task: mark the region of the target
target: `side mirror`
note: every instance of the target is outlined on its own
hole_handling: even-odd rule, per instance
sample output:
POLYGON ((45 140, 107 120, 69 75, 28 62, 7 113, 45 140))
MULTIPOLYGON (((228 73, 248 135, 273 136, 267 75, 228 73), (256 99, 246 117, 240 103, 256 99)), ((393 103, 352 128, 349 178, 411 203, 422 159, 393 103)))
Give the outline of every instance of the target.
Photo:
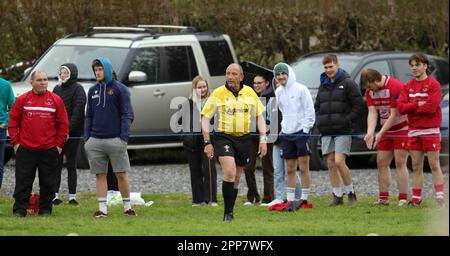
POLYGON ((32 67, 29 67, 25 69, 23 73, 25 77, 30 71, 31 71, 32 67))
POLYGON ((147 79, 147 74, 141 71, 131 71, 128 76, 128 81, 133 82, 145 82, 147 79))

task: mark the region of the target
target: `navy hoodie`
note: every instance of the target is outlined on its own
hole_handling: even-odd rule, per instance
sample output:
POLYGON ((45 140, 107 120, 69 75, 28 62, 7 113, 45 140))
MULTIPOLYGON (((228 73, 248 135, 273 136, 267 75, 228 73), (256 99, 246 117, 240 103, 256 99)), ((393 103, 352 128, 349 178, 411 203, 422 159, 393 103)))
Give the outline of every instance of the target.
POLYGON ((85 123, 85 141, 91 137, 98 138, 112 138, 119 137, 124 141, 128 141, 129 132, 133 118, 133 111, 130 99, 130 93, 127 87, 116 80, 113 80, 113 68, 108 58, 101 57, 93 61, 97 61, 102 64, 104 71, 104 80, 97 83, 89 89, 87 101, 87 105, 85 123))

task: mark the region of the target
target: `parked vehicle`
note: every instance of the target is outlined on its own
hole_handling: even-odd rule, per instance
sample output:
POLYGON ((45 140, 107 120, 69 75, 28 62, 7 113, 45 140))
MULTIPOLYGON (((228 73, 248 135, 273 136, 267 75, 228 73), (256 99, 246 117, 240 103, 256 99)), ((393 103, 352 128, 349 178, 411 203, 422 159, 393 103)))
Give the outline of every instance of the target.
MULTIPOLYGON (((382 74, 388 74, 404 82, 413 79, 408 61, 413 52, 390 51, 382 52, 371 52, 332 52, 337 55, 340 67, 347 71, 352 78, 360 88, 362 94, 364 95, 364 89, 360 82, 360 75, 363 69, 370 68, 376 69, 382 74)), ((307 86, 312 94, 313 99, 315 99, 320 83, 319 78, 323 70, 322 60, 324 56, 331 52, 320 52, 306 55, 301 57, 291 65, 297 77, 297 81, 307 86)), ((351 155, 365 155, 369 156, 377 152, 372 150, 368 150, 363 140, 367 126, 367 107, 364 101, 364 110, 358 123, 354 124, 355 134, 352 142, 351 155)), ((428 55, 430 62, 430 67, 431 75, 441 83, 443 96, 449 92, 449 64, 447 60, 437 56, 428 55)), ((327 170, 326 160, 322 157, 320 139, 318 130, 314 127, 311 143, 311 147, 312 153, 310 166, 312 170, 327 170)))
MULTIPOLYGON (((31 89, 30 82, 30 74, 35 70, 43 70, 47 72, 49 77, 49 91, 57 84, 58 68, 63 63, 75 63, 78 67, 78 79, 86 91, 95 83, 95 77, 91 67, 92 61, 101 56, 109 58, 117 75, 117 79, 129 87, 131 95, 131 100, 134 111, 134 121, 131 128, 128 149, 133 150, 141 149, 175 147, 182 146, 179 134, 172 132, 170 128, 170 118, 178 109, 171 109, 171 100, 177 97, 188 97, 191 92, 191 81, 195 76, 200 75, 207 79, 213 90, 225 82, 225 70, 228 65, 237 61, 232 43, 228 35, 208 32, 198 32, 192 27, 157 25, 140 25, 133 27, 93 27, 84 32, 71 34, 55 42, 25 73, 22 81, 12 84, 16 97, 31 89), (168 34, 167 30, 175 31, 168 34)), ((81 145, 78 163, 78 168, 89 168, 83 145, 81 145)), ((11 147, 6 155, 11 156, 11 147)))

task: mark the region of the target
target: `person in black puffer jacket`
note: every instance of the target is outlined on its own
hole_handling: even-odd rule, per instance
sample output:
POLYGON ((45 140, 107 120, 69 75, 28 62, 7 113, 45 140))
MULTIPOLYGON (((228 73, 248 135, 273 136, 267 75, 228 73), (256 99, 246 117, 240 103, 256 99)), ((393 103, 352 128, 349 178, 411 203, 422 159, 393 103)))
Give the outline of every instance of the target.
POLYGON ((63 201, 59 197, 59 191, 61 180, 61 174, 64 154, 67 160, 68 177, 69 199, 69 204, 75 205, 79 204, 76 200, 77 172, 76 162, 79 143, 84 130, 84 117, 86 101, 86 94, 82 86, 77 82, 78 72, 76 65, 71 63, 67 63, 60 66, 59 77, 59 84, 54 88, 53 92, 58 95, 63 99, 67 111, 69 122, 69 138, 59 156, 58 162, 56 186, 55 190, 56 192, 53 202, 54 206, 59 204, 63 201))
POLYGON ((321 84, 318 91, 314 105, 316 114, 316 125, 322 135, 321 140, 322 154, 327 157, 327 161, 330 179, 333 190, 333 199, 332 206, 343 204, 343 194, 340 185, 340 177, 341 175, 347 194, 348 192, 349 205, 356 204, 356 195, 353 186, 349 169, 345 162, 346 158, 349 154, 351 146, 352 123, 358 119, 362 112, 363 103, 361 94, 356 84, 344 70, 339 67, 337 56, 334 54, 329 54, 324 57, 322 62, 325 72, 321 74, 320 79, 321 84))

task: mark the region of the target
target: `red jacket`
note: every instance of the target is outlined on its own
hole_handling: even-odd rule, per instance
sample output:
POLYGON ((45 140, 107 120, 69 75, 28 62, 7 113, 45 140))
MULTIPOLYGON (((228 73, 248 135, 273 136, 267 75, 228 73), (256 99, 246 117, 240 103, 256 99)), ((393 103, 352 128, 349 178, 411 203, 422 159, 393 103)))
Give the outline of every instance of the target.
POLYGON ((440 83, 430 76, 429 75, 424 81, 418 81, 415 79, 411 80, 405 84, 398 100, 398 109, 401 114, 407 114, 409 129, 412 130, 417 130, 431 128, 440 128, 442 121, 442 117, 440 104, 442 96, 440 83), (424 105, 420 107, 418 105, 418 101, 427 101, 424 105))
POLYGON ((49 91, 43 94, 37 95, 32 90, 17 98, 10 112, 10 116, 8 126, 8 130, 11 140, 12 146, 19 144, 27 149, 43 151, 57 146, 63 148, 68 136, 68 118, 64 103, 59 96, 49 91))

